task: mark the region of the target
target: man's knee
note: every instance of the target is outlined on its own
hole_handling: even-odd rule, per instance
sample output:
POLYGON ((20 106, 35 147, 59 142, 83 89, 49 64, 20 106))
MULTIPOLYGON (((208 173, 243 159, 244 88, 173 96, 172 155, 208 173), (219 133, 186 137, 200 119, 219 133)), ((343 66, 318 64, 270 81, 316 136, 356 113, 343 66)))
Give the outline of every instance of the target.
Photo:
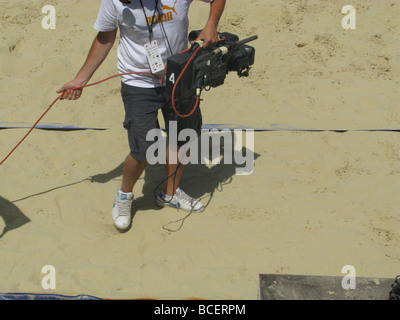
POLYGON ((134 164, 132 165, 143 167, 147 165, 148 161, 147 160, 137 159, 131 152, 127 157, 125 161, 126 162, 134 164))

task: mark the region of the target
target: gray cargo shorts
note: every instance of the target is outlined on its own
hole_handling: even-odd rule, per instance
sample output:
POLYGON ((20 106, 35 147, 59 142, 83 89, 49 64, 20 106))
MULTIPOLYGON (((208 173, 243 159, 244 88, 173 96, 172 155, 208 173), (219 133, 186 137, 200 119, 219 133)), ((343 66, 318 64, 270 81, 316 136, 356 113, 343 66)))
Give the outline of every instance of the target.
MULTIPOLYGON (((145 88, 131 86, 121 82, 121 94, 124 105, 125 113, 125 118, 122 126, 127 129, 130 154, 135 160, 147 160, 146 155, 147 149, 155 142, 146 140, 147 133, 153 129, 160 129, 158 118, 158 110, 161 109, 165 124, 167 135, 169 135, 169 125, 170 121, 177 121, 177 133, 186 128, 193 128, 199 136, 201 132, 202 118, 199 105, 195 112, 189 118, 181 118, 174 112, 171 101, 171 97, 165 93, 165 87, 145 88)), ((191 99, 180 101, 175 98, 175 104, 179 113, 186 114, 193 108, 195 100, 191 99)), ((178 141, 178 147, 184 144, 188 141, 178 141)))

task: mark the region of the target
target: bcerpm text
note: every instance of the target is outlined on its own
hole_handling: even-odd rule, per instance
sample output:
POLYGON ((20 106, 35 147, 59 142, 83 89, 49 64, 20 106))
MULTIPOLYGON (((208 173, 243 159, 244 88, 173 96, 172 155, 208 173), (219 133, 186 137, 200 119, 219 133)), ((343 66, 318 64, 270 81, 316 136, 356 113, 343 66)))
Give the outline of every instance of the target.
POLYGON ((198 314, 201 315, 221 315, 225 314, 230 315, 230 314, 243 315, 245 314, 245 305, 240 305, 220 304, 211 304, 207 305, 199 305, 198 308, 198 314))

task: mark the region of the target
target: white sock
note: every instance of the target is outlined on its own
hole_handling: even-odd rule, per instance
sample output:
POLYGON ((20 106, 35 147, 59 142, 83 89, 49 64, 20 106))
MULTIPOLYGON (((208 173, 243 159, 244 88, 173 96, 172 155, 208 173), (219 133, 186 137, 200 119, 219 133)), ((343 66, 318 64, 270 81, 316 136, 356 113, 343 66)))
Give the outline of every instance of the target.
POLYGON ((166 195, 162 190, 161 192, 162 198, 166 201, 170 201, 172 198, 172 196, 166 195))

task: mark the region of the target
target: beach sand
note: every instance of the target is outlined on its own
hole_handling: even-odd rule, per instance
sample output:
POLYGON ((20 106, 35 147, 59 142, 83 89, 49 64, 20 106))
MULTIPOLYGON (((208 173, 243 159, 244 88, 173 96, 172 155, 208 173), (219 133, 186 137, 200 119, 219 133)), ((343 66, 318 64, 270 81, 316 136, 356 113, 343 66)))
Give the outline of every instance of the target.
MULTIPOLYGON (((399 86, 400 2, 392 0, 351 1, 357 13, 357 29, 347 31, 341 27, 343 1, 229 0, 218 29, 236 34, 241 38, 258 35, 259 39, 249 44, 256 48, 256 61, 248 78, 238 78, 234 72, 229 74, 224 85, 202 94, 201 110, 205 124, 233 124, 259 128, 294 128, 301 129, 254 132, 255 167, 251 175, 235 175, 236 164, 189 164, 185 170, 181 188, 191 195, 200 198, 208 206, 203 213, 189 215, 171 208, 160 209, 154 203, 153 190, 164 176, 164 165, 149 166, 135 187, 134 217, 131 229, 122 234, 112 225, 111 210, 115 191, 121 183, 122 163, 128 151, 126 132, 122 125, 124 115, 118 77, 85 90, 80 100, 58 101, 41 122, 103 128, 107 130, 57 131, 34 130, 0 168, 0 292, 34 292, 72 295, 87 294, 103 298, 208 299, 258 299, 259 274, 289 274, 342 276, 342 266, 354 265, 357 276, 394 278, 400 271, 399 195, 400 181, 399 133, 380 129, 400 129, 399 86), (50 264, 56 269, 56 289, 42 289, 42 268, 50 264)), ((25 122, 33 124, 57 96, 56 90, 73 78, 83 63, 96 32, 93 28, 100 4, 98 0, 50 1, 57 11, 56 30, 42 29, 42 8, 48 1, 0 0, 2 9, 0 47, 0 122, 25 122)), ((18 143, 28 129, 2 129, 0 133, 0 161, 18 143)), ((209 9, 207 4, 195 2, 190 10, 190 30, 203 28, 209 9)), ((91 81, 97 81, 117 73, 115 46, 91 81)))

